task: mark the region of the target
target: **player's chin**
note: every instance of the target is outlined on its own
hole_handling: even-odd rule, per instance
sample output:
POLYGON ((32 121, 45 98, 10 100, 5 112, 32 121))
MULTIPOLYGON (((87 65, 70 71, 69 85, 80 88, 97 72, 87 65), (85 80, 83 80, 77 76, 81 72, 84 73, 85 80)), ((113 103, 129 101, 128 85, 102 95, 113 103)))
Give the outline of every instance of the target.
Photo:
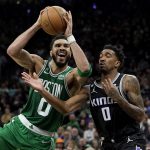
POLYGON ((59 66, 62 67, 66 65, 68 63, 68 59, 57 59, 56 63, 58 67, 59 66))
POLYGON ((62 67, 63 67, 68 63, 66 62, 57 62, 56 65, 61 68, 62 67))
POLYGON ((58 63, 65 63, 66 62, 66 58, 64 57, 60 57, 62 58, 58 57, 57 60, 58 63))
POLYGON ((105 67, 101 65, 99 65, 99 70, 105 70, 105 67))
POLYGON ((99 67, 99 70, 102 72, 106 72, 107 69, 104 67, 99 67))

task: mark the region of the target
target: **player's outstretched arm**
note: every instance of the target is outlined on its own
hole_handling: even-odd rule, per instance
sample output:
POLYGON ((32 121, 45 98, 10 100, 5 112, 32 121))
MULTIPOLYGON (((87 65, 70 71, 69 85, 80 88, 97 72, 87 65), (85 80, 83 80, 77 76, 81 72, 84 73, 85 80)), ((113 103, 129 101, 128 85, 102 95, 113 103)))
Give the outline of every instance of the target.
POLYGON ((68 41, 70 44, 73 56, 78 69, 76 72, 77 73, 77 77, 78 77, 81 83, 82 83, 82 79, 84 81, 85 79, 83 78, 87 78, 91 74, 92 70, 89 63, 87 58, 80 46, 78 45, 73 35, 72 36, 72 31, 73 25, 71 12, 69 11, 64 17, 65 20, 67 24, 67 28, 66 29, 65 34, 68 40, 68 41))
POLYGON ((76 111, 76 110, 80 109, 83 104, 87 100, 88 96, 88 92, 87 89, 83 88, 79 93, 79 94, 76 95, 65 101, 61 100, 54 96, 45 89, 43 85, 41 80, 38 77, 36 73, 33 73, 33 77, 32 77, 28 74, 25 72, 22 73, 22 78, 26 84, 27 84, 33 88, 34 89, 38 91, 48 103, 49 103, 58 111, 65 115, 69 113, 70 112, 76 111))

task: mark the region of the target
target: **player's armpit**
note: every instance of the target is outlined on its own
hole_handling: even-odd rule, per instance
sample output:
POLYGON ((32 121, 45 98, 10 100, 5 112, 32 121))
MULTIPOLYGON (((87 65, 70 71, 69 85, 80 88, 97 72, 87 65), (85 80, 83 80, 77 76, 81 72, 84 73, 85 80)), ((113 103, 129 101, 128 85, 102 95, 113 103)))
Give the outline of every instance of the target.
POLYGON ((34 64, 34 71, 33 69, 32 73, 35 72, 38 74, 42 68, 44 63, 44 59, 37 55, 33 54, 31 54, 32 60, 34 64))

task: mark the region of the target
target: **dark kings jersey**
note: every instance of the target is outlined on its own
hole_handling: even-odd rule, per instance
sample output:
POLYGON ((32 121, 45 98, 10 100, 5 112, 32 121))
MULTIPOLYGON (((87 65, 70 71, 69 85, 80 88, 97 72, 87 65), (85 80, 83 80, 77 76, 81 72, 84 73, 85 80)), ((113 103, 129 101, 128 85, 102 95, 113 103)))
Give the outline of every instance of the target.
MULTIPOLYGON (((140 131, 140 127, 138 123, 128 115, 127 114, 127 113, 123 111, 115 101, 106 95, 105 91, 102 88, 98 83, 96 80, 94 83, 90 85, 90 108, 93 119, 98 132, 100 137, 117 140, 128 136, 134 133, 136 133, 140 131)), ((128 100, 127 96, 126 95, 122 89, 122 80, 125 75, 126 74, 122 74, 118 73, 116 77, 113 82, 113 83, 117 88, 122 96, 127 100, 128 100)))
MULTIPOLYGON (((31 123, 40 128, 47 131, 52 132, 56 132, 58 128, 62 124, 64 116, 60 113, 50 104, 35 90, 31 88, 30 88, 28 100, 25 106, 22 111, 22 113, 31 123)), ((43 83, 45 89, 53 95, 64 101, 68 99, 70 97, 65 78, 66 78, 67 74, 71 72, 73 68, 72 68, 69 66, 63 71, 57 74, 53 74, 50 67, 49 62, 50 61, 45 61, 45 63, 43 67, 39 73, 39 77, 43 83)))

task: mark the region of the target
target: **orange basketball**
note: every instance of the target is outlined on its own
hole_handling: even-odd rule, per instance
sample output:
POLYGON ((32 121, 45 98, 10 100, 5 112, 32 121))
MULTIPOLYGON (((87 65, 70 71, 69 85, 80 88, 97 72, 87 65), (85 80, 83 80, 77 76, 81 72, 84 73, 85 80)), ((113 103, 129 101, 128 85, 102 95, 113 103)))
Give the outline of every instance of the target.
POLYGON ((64 33, 66 29, 66 25, 67 26, 65 21, 63 17, 63 16, 66 12, 67 11, 63 8, 59 6, 48 6, 48 8, 47 6, 43 12, 42 11, 41 18, 41 25, 43 30, 47 33, 51 35, 56 35, 62 33, 64 33))

